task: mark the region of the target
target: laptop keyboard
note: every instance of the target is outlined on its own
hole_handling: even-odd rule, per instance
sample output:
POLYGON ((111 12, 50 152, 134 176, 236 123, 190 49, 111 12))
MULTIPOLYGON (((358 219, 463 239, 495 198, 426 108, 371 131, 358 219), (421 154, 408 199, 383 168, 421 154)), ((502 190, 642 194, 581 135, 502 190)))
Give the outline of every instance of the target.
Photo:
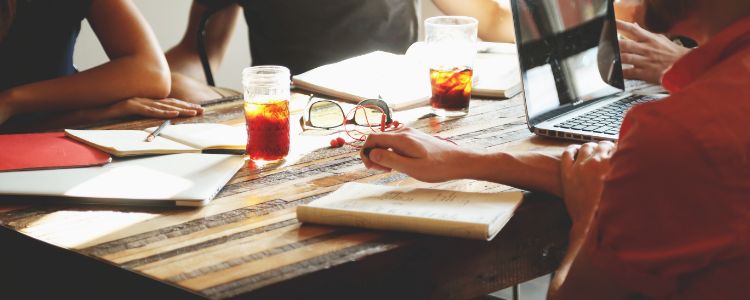
POLYGON ((596 133, 615 135, 619 134, 619 129, 625 114, 632 106, 650 101, 656 99, 651 97, 640 95, 633 95, 628 97, 624 98, 605 106, 561 123, 553 126, 559 128, 577 130, 596 133))

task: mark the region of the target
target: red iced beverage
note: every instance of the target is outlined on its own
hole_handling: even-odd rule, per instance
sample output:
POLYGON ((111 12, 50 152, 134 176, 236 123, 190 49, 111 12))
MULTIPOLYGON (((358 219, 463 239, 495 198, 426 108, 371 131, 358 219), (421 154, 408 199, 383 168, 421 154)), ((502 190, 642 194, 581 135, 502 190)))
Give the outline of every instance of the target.
POLYGON ((257 102, 245 101, 245 113, 248 137, 247 151, 247 155, 253 160, 274 161, 282 159, 288 155, 290 147, 289 103, 286 99, 277 101, 267 101, 257 102))
POLYGON ((455 68, 443 70, 439 69, 430 69, 430 76, 432 88, 431 106, 435 109, 439 110, 463 112, 468 111, 469 103, 471 97, 472 83, 472 78, 473 72, 471 68, 465 67, 461 68, 455 68))

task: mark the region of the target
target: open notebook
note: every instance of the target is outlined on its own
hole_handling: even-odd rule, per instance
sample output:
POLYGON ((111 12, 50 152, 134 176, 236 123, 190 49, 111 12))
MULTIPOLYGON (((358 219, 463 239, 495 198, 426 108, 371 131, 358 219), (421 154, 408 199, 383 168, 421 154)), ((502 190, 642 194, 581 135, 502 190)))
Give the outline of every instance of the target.
POLYGON ((240 153, 244 151, 247 143, 247 134, 244 126, 232 126, 221 124, 200 123, 196 124, 189 124, 171 125, 164 128, 159 136, 151 142, 145 142, 146 137, 157 128, 155 127, 149 128, 142 131, 138 130, 65 130, 66 136, 97 148, 118 157, 146 155, 185 153, 198 153, 209 150, 218 150, 223 152, 240 153))
MULTIPOLYGON (((424 43, 415 43, 405 56, 381 51, 377 51, 320 67, 293 77, 293 81, 296 87, 355 103, 366 99, 382 97, 394 110, 399 110, 427 104, 431 96, 431 90, 428 67, 421 59, 423 55, 424 43)), ((511 44, 481 43, 474 65, 474 79, 472 96, 508 98, 520 92, 520 78, 515 46, 511 44)))
POLYGON ((154 205, 200 206, 209 202, 244 164, 244 157, 240 155, 212 154, 175 154, 140 158, 122 158, 102 167, 8 172, 0 172, 0 195, 11 196, 23 196, 20 200, 36 203, 42 199, 80 203, 120 204, 149 206, 154 205))
POLYGON ((371 53, 344 60, 339 62, 319 67, 299 75, 293 76, 293 82, 296 87, 355 103, 367 99, 375 99, 381 97, 395 110, 427 104, 431 94, 429 72, 416 61, 410 60, 407 56, 380 51, 376 51, 371 53))
POLYGON ((375 229, 403 231, 475 239, 492 240, 512 216, 522 200, 523 194, 519 192, 489 193, 474 193, 443 190, 385 186, 355 183, 347 183, 334 192, 308 204, 297 206, 297 218, 302 222, 360 227, 375 229))

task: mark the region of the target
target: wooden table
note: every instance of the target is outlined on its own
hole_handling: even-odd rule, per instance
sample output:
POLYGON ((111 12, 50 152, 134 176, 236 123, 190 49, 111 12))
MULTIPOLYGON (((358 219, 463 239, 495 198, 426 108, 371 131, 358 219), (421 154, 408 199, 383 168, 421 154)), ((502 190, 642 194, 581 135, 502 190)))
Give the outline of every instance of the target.
MULTIPOLYGON (((206 298, 405 299, 466 299, 486 294, 552 272, 565 251, 569 221, 561 201, 540 194, 530 194, 511 221, 492 242, 475 241, 419 235, 299 224, 295 217, 295 206, 309 202, 332 191, 345 182, 356 181, 380 184, 428 186, 468 191, 505 191, 510 187, 490 183, 464 180, 439 184, 420 183, 400 173, 383 173, 364 169, 354 148, 331 149, 326 147, 331 137, 307 134, 293 137, 293 152, 283 165, 260 168, 244 167, 208 206, 198 209, 111 207, 40 204, 27 205, 35 199, 25 199, 25 204, 0 207, 0 264, 0 293, 21 293, 13 296, 33 297, 42 295, 107 298, 150 298, 173 299, 206 298)), ((424 116, 427 110, 419 109, 399 113, 396 118, 412 126, 450 139, 463 146, 491 149, 557 151, 564 143, 531 137, 525 123, 523 105, 519 98, 499 101, 473 100, 470 115, 463 118, 444 120, 424 116)), ((240 102, 212 105, 203 116, 178 122, 217 122, 236 124, 243 122, 240 102)), ((144 128, 158 124, 157 119, 114 124, 102 128, 144 128)), ((295 105, 300 105, 301 98, 294 98, 295 105)))

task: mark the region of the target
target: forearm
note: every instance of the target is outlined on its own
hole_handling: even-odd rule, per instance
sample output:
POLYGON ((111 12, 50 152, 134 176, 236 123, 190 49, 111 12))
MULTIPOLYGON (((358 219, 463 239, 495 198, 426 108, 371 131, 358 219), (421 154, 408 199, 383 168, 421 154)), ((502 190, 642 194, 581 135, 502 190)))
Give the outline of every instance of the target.
POLYGON ((432 0, 441 11, 447 15, 460 15, 471 16, 479 20, 479 37, 483 40, 497 42, 514 42, 513 21, 509 1, 505 0, 473 0, 467 1, 445 0, 432 0))
POLYGON ((560 174, 560 156, 541 153, 518 153, 498 152, 496 153, 468 153, 467 158, 460 168, 460 177, 499 183, 508 185, 527 190, 543 191, 561 197, 562 193, 560 174))
MULTIPOLYGON (((197 48, 198 44, 198 35, 200 22, 203 16, 208 10, 206 6, 194 3, 191 8, 187 29, 181 41, 174 47, 166 52, 166 57, 172 71, 203 81, 205 80, 197 48)), ((237 4, 233 4, 213 14, 206 26, 206 38, 205 45, 211 67, 215 70, 219 68, 228 48, 230 42, 233 35, 242 9, 237 4)))
POLYGON ((160 61, 153 62, 149 57, 140 57, 136 55, 119 58, 95 68, 69 76, 25 85, 6 91, 3 97, 11 108, 13 114, 47 111, 66 110, 99 107, 132 97, 162 98, 168 96, 171 81, 168 68, 160 61))
MULTIPOLYGON (((498 152, 496 153, 467 153, 464 171, 459 177, 495 182, 529 190, 543 191, 563 198, 561 170, 561 156, 541 153, 516 153, 498 152)), ((574 262, 578 259, 588 234, 593 218, 584 218, 574 220, 573 226, 570 232, 568 248, 565 256, 555 274, 554 280, 550 287, 550 298, 559 299, 567 299, 571 290, 575 293, 575 289, 571 289, 571 285, 567 275, 574 262)))
POLYGON ((89 109, 85 110, 66 111, 48 114, 44 115, 43 119, 35 118, 21 118, 15 119, 8 123, 2 124, 6 127, 0 127, 10 132, 36 132, 54 130, 92 124, 108 119, 108 115, 104 113, 104 109, 89 109))

